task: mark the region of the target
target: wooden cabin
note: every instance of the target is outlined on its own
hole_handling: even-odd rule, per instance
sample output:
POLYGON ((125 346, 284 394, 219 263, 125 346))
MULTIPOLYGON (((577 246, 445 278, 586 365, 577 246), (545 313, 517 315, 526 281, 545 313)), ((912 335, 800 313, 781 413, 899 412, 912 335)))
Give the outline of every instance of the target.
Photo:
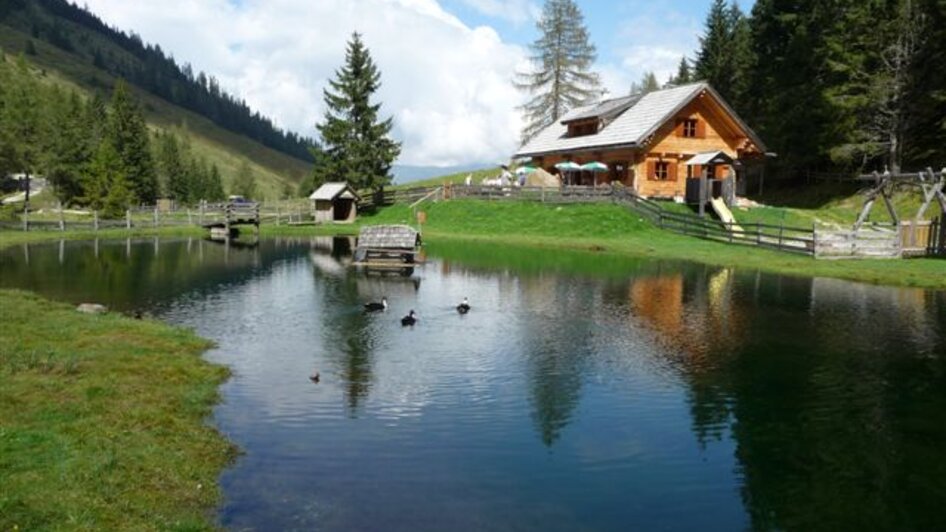
POLYGON ((313 204, 314 219, 316 223, 351 223, 355 221, 357 214, 357 205, 360 199, 356 191, 345 182, 330 182, 322 185, 309 196, 313 204))
POLYGON ((531 158, 534 165, 560 175, 566 184, 589 185, 619 182, 645 197, 683 198, 687 189, 687 179, 707 178, 720 181, 732 176, 729 186, 734 187, 750 166, 759 164, 764 160, 766 149, 763 143, 710 85, 700 82, 660 90, 641 95, 632 95, 574 109, 539 133, 519 149, 516 158, 531 158), (583 164, 600 161, 608 167, 603 171, 561 171, 555 166, 568 161, 583 164), (732 164, 688 164, 689 160, 721 152, 731 158, 732 164))

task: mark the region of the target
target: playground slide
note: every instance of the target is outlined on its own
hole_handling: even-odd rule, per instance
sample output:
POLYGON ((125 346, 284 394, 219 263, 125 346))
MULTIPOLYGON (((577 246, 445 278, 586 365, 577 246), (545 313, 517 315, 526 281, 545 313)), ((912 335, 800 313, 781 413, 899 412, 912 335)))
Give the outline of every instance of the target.
POLYGON ((710 203, 713 209, 725 225, 732 228, 732 231, 739 232, 743 232, 743 230, 737 223, 732 213, 728 208, 722 198, 711 198, 710 203))

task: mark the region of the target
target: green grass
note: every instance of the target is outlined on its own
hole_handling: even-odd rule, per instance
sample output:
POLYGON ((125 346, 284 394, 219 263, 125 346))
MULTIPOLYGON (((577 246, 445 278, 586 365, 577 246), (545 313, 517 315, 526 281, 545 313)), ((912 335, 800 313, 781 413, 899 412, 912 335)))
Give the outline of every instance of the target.
MULTIPOLYGON (((881 284, 946 289, 946 260, 936 259, 828 261, 751 247, 707 241, 660 230, 625 207, 611 204, 576 204, 559 206, 529 202, 471 200, 453 200, 444 202, 425 202, 418 209, 427 213, 427 224, 422 228, 425 239, 431 242, 459 241, 502 244, 527 248, 586 250, 625 256, 691 260, 708 264, 763 270, 791 275, 824 276, 881 284)), ((361 215, 357 224, 320 226, 281 226, 265 225, 260 229, 263 236, 299 236, 319 234, 355 234, 361 225, 384 224, 413 224, 414 212, 405 205, 399 204, 361 215)), ((52 232, 44 233, 0 232, 0 247, 27 242, 65 238, 93 238, 95 233, 52 232)), ((204 234, 199 228, 162 228, 156 230, 104 231, 98 235, 102 238, 146 234, 204 234)))
POLYGON ((212 511, 219 499, 218 474, 234 458, 234 448, 205 422, 218 398, 217 386, 228 377, 227 369, 206 362, 200 354, 211 345, 188 330, 111 314, 94 316, 78 313, 71 305, 57 304, 25 292, 1 290, 0 308, 4 309, 0 331, 0 530, 68 529, 73 530, 194 530, 214 528, 212 511))
MULTIPOLYGON (((581 204, 554 206, 536 203, 503 201, 456 200, 423 204, 428 223, 422 228, 426 240, 463 240, 475 242, 489 242, 547 249, 578 249, 630 256, 691 260, 708 264, 763 270, 792 275, 831 277, 880 284, 946 289, 946 260, 936 259, 830 261, 756 248, 702 240, 660 230, 624 207, 608 204, 581 204)), ((379 211, 375 216, 362 216, 360 224, 409 223, 413 215, 406 206, 396 205, 379 211)))
MULTIPOLYGON (((261 199, 279 199, 287 185, 295 190, 302 178, 311 172, 311 164, 264 146, 244 136, 233 133, 217 126, 207 118, 172 104, 134 86, 129 85, 143 105, 151 130, 171 131, 190 140, 192 151, 220 167, 225 189, 229 186, 242 162, 246 161, 255 173, 261 199)), ((78 92, 87 98, 94 90, 110 95, 115 80, 112 76, 96 68, 90 63, 38 39, 32 39, 38 55, 24 57, 43 72, 43 79, 48 83, 78 92)), ((15 28, 0 24, 0 47, 9 54, 21 53, 29 36, 15 28)), ((102 44, 117 54, 127 53, 108 42, 102 44)))

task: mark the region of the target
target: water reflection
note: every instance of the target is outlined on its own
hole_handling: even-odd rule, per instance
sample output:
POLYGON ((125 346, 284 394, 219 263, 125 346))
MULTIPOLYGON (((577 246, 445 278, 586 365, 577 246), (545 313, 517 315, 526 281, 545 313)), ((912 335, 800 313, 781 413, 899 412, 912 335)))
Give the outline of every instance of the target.
POLYGON ((0 251, 0 285, 30 288, 61 299, 102 302, 114 308, 151 310, 164 319, 193 327, 221 345, 207 355, 234 368, 214 421, 246 451, 237 465, 225 474, 222 525, 238 528, 411 529, 743 529, 942 529, 946 486, 946 293, 888 288, 667 261, 638 260, 591 252, 536 251, 445 242, 430 244, 430 263, 404 276, 351 268, 351 239, 307 238, 262 240, 254 247, 227 246, 198 239, 67 242, 19 247, 0 251), (360 304, 386 295, 391 303, 389 312, 365 315, 360 304), (402 329, 397 319, 413 307, 421 314, 419 326, 402 329), (475 310, 460 317, 453 308, 466 295, 475 310), (305 377, 320 370, 323 382, 315 386, 305 377))

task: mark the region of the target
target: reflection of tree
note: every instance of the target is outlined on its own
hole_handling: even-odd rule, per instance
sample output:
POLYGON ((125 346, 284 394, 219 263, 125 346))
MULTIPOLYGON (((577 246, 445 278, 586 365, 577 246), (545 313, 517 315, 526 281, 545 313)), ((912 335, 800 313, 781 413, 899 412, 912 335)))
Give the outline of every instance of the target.
POLYGON ((323 329, 328 337, 324 343, 333 352, 328 358, 334 362, 342 379, 346 384, 345 394, 350 416, 354 417, 357 413, 361 402, 368 396, 373 380, 373 368, 374 334, 371 328, 373 317, 360 311, 359 278, 352 276, 322 278, 322 283, 326 291, 325 303, 322 311, 326 325, 323 329))
POLYGON ((591 349, 592 322, 591 313, 594 308, 594 288, 565 277, 549 276, 522 280, 523 304, 529 309, 523 320, 525 329, 523 337, 529 339, 526 352, 533 407, 533 418, 545 446, 553 446, 570 420, 573 412, 580 400, 583 368, 591 349))
POLYGON ((58 243, 29 244, 30 261, 28 265, 21 250, 3 250, 0 255, 3 267, 0 286, 27 288, 57 299, 79 302, 100 302, 116 310, 142 309, 141 305, 157 305, 191 291, 218 292, 228 285, 238 284, 266 273, 278 262, 301 256, 306 251, 301 247, 279 248, 274 240, 262 242, 260 250, 246 249, 231 249, 227 260, 224 246, 206 242, 172 238, 158 240, 149 239, 103 240, 96 242, 66 242, 61 263, 58 243))
MULTIPOLYGON (((738 328, 742 341, 737 344, 706 343, 706 353, 716 363, 680 367, 691 388, 693 423, 698 439, 726 424, 731 429, 743 479, 742 496, 754 528, 798 530, 944 529, 946 514, 942 509, 946 484, 946 361, 941 355, 946 349, 942 325, 937 331, 934 320, 917 320, 917 316, 942 316, 945 297, 911 298, 883 296, 905 291, 893 289, 877 289, 876 297, 861 297, 850 284, 833 291, 819 290, 818 282, 811 279, 745 276, 736 278, 730 292, 730 308, 748 309, 738 328), (917 299, 935 307, 917 311, 917 299)), ((705 288, 713 291, 711 278, 705 288)))

